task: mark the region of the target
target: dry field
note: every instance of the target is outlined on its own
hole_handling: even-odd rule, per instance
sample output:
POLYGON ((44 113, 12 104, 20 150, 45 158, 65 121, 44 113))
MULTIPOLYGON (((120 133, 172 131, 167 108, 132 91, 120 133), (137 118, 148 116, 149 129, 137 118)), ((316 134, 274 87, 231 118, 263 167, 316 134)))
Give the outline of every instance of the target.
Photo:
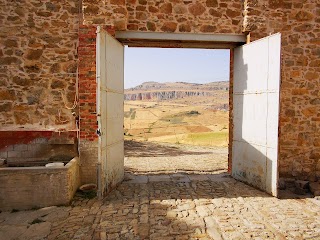
MULTIPOLYGON (((124 106, 124 119, 125 139, 129 140, 159 142, 182 144, 187 144, 205 146, 228 146, 228 111, 224 110, 215 110, 212 102, 217 103, 216 97, 212 97, 212 99, 195 97, 189 98, 166 101, 125 101, 124 106)), ((225 98, 218 102, 225 102, 225 98)))

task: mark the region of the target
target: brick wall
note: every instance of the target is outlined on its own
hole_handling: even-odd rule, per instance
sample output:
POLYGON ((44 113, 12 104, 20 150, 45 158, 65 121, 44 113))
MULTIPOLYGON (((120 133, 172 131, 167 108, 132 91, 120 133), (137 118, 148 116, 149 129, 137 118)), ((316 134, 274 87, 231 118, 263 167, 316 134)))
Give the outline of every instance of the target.
POLYGON ((80 137, 82 139, 90 141, 94 141, 98 139, 96 132, 97 127, 96 106, 96 28, 92 26, 81 26, 80 30, 79 39, 79 47, 78 51, 80 63, 79 66, 79 79, 80 83, 79 88, 79 99, 80 121, 81 128, 80 137))
POLYGON ((81 26, 79 37, 79 48, 78 52, 80 61, 79 68, 79 100, 80 132, 80 143, 79 147, 80 151, 80 163, 81 167, 80 172, 82 183, 97 183, 96 173, 97 175, 98 147, 98 136, 96 133, 97 128, 96 105, 96 27, 90 26, 81 26))

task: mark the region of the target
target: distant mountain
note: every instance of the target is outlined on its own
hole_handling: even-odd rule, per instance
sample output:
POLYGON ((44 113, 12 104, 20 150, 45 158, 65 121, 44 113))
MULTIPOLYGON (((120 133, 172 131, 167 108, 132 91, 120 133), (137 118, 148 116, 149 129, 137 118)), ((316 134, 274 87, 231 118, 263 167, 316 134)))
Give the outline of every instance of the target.
POLYGON ((214 82, 203 84, 194 83, 178 82, 169 83, 147 82, 143 83, 135 87, 131 88, 125 90, 125 100, 132 100, 130 101, 139 100, 154 100, 158 101, 176 99, 192 97, 206 97, 213 96, 217 95, 217 92, 224 92, 228 95, 229 85, 229 81, 221 81, 219 82, 214 82))
POLYGON ((173 90, 171 89, 179 90, 177 89, 190 90, 204 90, 208 91, 221 90, 228 90, 229 88, 229 81, 224 81, 207 83, 203 84, 196 83, 178 82, 159 83, 157 82, 151 81, 149 82, 145 82, 135 87, 127 89, 125 89, 125 92, 139 91, 143 90, 144 91, 155 91, 161 89, 161 90, 166 89, 173 90))

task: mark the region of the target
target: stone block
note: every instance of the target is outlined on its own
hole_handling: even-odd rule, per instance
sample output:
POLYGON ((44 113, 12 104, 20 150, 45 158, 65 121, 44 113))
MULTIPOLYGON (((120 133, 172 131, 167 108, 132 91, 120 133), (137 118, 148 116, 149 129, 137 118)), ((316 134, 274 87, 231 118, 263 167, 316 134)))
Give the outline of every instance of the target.
POLYGON ((2 158, 6 159, 8 156, 8 155, 7 151, 0 151, 0 158, 2 158))
POLYGON ((14 151, 24 151, 28 150, 28 148, 26 144, 17 144, 15 145, 14 146, 14 151))
POLYGON ((8 151, 8 158, 20 158, 21 156, 21 152, 19 151, 8 151))
POLYGON ((2 166, 6 164, 6 160, 1 158, 0 159, 0 166, 2 166))
POLYGON ((171 179, 169 175, 152 175, 148 177, 150 182, 165 182, 169 181, 167 182, 171 181, 171 179))
POLYGON ((79 162, 78 158, 73 158, 68 164, 63 167, 52 168, 40 167, 16 168, 0 168, 0 180, 1 184, 0 193, 1 196, 0 201, 0 210, 23 209, 27 209, 51 206, 54 205, 64 205, 70 202, 80 184, 79 167, 79 162), (18 195, 16 189, 19 189, 18 195))
POLYGON ((283 190, 287 189, 286 188, 286 183, 284 179, 280 178, 278 182, 278 189, 283 190))
POLYGON ((295 181, 295 187, 297 188, 304 189, 308 189, 309 185, 309 181, 308 181, 299 180, 295 181))
POLYGON ((315 196, 319 196, 320 194, 320 182, 311 182, 309 185, 309 186, 311 193, 315 195, 315 196))

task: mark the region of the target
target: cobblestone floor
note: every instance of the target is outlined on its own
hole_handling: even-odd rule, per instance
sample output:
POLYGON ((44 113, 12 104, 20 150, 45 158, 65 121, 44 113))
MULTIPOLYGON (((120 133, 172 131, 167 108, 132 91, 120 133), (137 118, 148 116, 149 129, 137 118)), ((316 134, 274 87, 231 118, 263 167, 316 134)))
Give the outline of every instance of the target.
MULTIPOLYGON (((182 173, 156 174, 146 174, 142 171, 133 171, 134 165, 132 164, 128 168, 131 172, 127 176, 125 181, 104 200, 87 199, 77 196, 70 207, 52 207, 35 210, 10 213, 4 212, 0 213, 0 240, 21 239, 98 239, 157 239, 161 240, 172 239, 309 239, 320 239, 320 201, 313 198, 295 199, 277 199, 233 179, 227 173, 207 174, 196 174, 193 170, 182 173)), ((184 157, 186 162, 191 161, 192 157, 184 157)))

